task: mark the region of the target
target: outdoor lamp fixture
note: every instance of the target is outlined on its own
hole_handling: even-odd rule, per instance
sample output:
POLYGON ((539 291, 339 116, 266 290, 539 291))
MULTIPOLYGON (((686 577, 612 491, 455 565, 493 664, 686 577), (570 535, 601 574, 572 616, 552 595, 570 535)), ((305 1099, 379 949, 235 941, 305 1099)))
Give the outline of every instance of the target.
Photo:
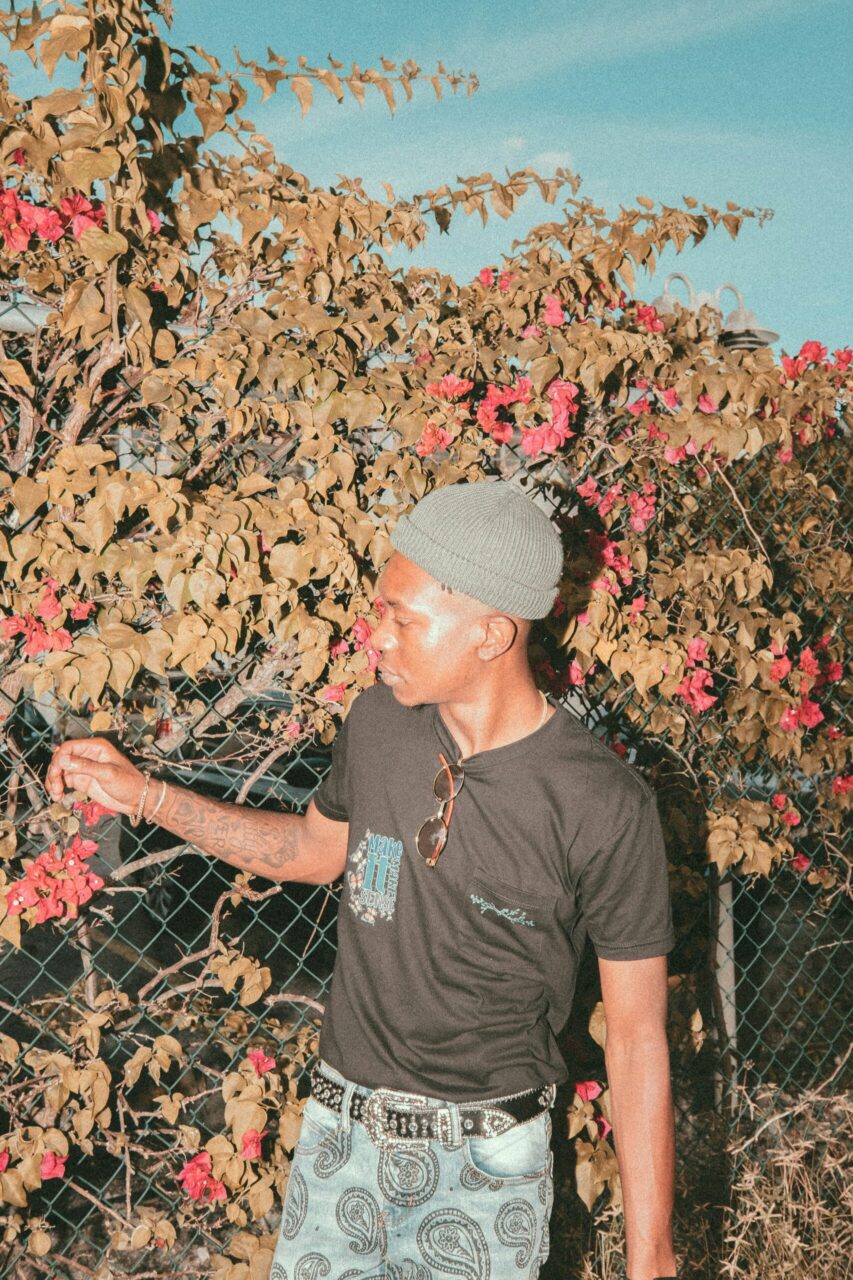
POLYGON ((741 293, 734 284, 724 283, 713 293, 695 290, 689 278, 681 273, 673 272, 666 277, 662 294, 657 297, 652 304, 659 314, 673 314, 677 300, 669 289, 672 281, 679 280, 686 286, 688 294, 686 309, 697 312, 702 306, 709 306, 722 317, 721 297, 728 289, 736 296, 738 306, 722 322, 718 339, 721 345, 731 350, 754 350, 769 345, 778 339, 779 333, 759 327, 755 314, 745 308, 741 293))

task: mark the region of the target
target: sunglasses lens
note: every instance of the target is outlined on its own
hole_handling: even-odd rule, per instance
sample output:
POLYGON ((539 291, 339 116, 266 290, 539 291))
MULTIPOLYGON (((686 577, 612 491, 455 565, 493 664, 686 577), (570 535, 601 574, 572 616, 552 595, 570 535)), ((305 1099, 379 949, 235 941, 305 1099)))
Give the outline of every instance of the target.
POLYGON ((440 853, 446 841, 447 835, 447 829, 440 816, 435 816, 425 821, 418 832, 416 842, 418 852, 425 860, 430 861, 440 853))
POLYGON ((464 770, 456 764, 449 764, 447 769, 442 768, 437 774, 434 781, 434 794, 443 803, 447 803, 458 794, 464 781, 464 770))

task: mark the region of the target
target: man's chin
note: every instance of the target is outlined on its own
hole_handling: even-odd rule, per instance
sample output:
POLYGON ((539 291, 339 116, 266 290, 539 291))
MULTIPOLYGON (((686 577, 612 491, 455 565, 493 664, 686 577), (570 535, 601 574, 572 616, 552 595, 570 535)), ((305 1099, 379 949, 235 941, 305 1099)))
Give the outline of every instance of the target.
POLYGON ((403 678, 397 675, 383 675, 382 681, 390 690, 398 703, 405 706, 418 706, 423 700, 414 693, 403 678))

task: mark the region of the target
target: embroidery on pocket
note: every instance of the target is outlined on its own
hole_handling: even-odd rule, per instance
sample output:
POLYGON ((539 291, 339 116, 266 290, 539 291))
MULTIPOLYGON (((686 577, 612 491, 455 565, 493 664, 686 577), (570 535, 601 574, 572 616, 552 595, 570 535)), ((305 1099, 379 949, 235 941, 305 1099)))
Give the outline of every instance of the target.
POLYGON ((505 919, 510 923, 529 927, 535 927, 535 921, 529 918, 524 910, 520 908, 501 908, 477 895, 471 893, 468 898, 479 908, 481 914, 485 915, 488 911, 492 911, 498 916, 505 919))

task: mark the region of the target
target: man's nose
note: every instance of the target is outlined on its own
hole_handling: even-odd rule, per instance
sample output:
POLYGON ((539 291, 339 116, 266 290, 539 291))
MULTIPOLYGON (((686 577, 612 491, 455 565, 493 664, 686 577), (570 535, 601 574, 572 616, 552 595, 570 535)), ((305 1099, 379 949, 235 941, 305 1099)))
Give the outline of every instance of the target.
POLYGON ((383 618, 378 624, 373 631, 370 638, 371 646, 381 653, 392 646, 393 641, 387 624, 383 618))

